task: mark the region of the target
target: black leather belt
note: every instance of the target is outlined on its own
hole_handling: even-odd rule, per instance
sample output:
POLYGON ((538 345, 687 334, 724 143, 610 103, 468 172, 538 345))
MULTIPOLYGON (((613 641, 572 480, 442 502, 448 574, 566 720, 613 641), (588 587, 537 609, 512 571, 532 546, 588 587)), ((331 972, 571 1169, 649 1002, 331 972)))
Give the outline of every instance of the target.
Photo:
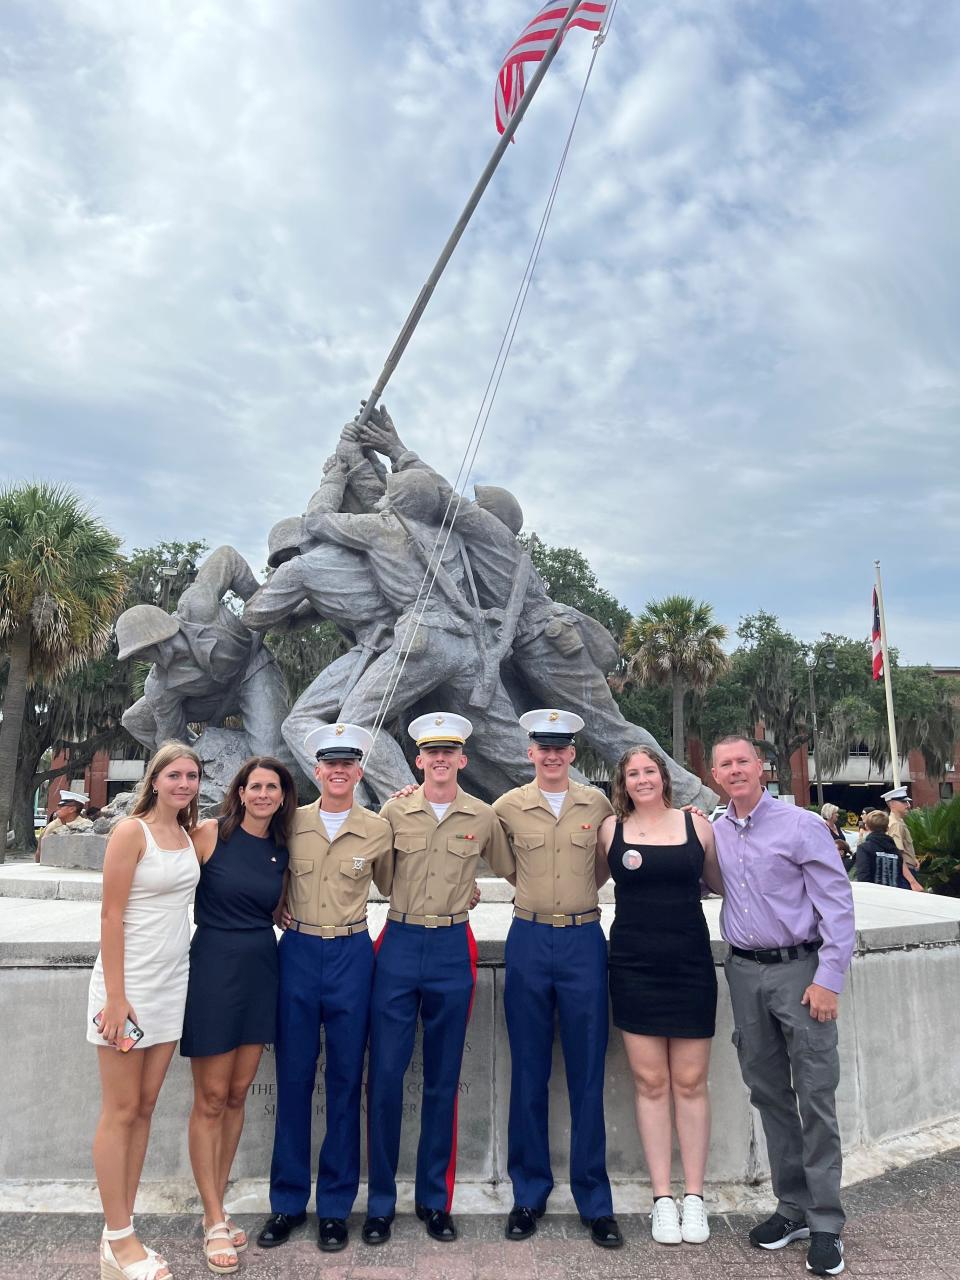
POLYGON ((763 964, 775 964, 797 959, 804 953, 808 954, 817 951, 822 945, 821 938, 781 948, 749 950, 731 946, 731 951, 733 955, 763 964))

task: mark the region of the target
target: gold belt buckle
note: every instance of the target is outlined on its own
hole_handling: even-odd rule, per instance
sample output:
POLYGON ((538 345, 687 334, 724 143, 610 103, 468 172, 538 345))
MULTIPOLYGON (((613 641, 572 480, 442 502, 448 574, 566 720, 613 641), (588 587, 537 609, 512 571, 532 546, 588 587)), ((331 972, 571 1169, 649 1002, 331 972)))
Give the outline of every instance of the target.
POLYGON ((551 916, 551 920, 553 928, 565 927, 567 922, 567 914, 563 913, 555 913, 551 916))
POLYGON ((435 914, 433 915, 427 914, 424 918, 426 928, 435 929, 439 927, 440 916, 435 914))
POLYGON ((334 939, 336 936, 336 926, 320 926, 320 937, 323 939, 334 939))

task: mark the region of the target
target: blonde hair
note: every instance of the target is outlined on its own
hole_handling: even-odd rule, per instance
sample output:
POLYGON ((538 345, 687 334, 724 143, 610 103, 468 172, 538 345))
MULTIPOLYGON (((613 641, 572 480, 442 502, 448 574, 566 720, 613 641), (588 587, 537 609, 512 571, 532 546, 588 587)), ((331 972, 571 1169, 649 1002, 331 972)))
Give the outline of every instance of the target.
POLYGON ((835 804, 828 802, 822 805, 820 812, 821 817, 828 823, 835 822, 838 817, 840 810, 835 804))
POLYGON ((884 810, 874 810, 865 816, 864 823, 865 827, 870 831, 875 832, 887 832, 889 824, 889 816, 884 810))
POLYGON ((711 750, 711 760, 715 765, 717 749, 723 746, 732 745, 738 743, 742 743, 749 747, 758 760, 762 758, 756 743, 752 738, 744 734, 729 734, 720 738, 713 743, 711 750))
MULTIPOLYGON (((175 741, 167 741, 160 746, 148 763, 129 816, 133 818, 146 817, 156 808, 156 794, 155 785, 157 777, 177 759, 186 758, 193 761, 202 777, 202 763, 198 755, 186 745, 175 741)), ((178 811, 177 822, 188 831, 193 831, 199 823, 199 791, 184 809, 178 811)))
POLYGON ((664 805, 668 808, 672 806, 672 783, 665 758, 652 748, 639 744, 627 749, 619 759, 615 768, 611 791, 611 802, 618 819, 623 822, 634 808, 634 804, 626 789, 625 772, 630 760, 637 754, 645 755, 656 766, 661 777, 664 805))

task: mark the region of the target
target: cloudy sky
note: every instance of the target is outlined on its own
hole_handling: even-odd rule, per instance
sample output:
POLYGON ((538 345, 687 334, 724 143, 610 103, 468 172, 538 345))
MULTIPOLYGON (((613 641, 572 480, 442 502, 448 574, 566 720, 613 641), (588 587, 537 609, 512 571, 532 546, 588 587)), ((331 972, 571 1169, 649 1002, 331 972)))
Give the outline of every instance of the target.
MULTIPOLYGON (((882 558, 890 638, 910 661, 960 665, 960 261, 960 7, 934 0, 623 0, 597 62, 534 283, 472 479, 511 486, 545 542, 580 547, 609 588, 636 612, 651 598, 679 590, 711 601, 725 623, 763 606, 808 640, 824 630, 866 634, 874 558, 882 558)), ((535 0, 359 0, 351 5, 295 0, 7 0, 0 11, 0 410, 3 482, 34 477, 72 482, 130 547, 192 536, 237 545, 259 569, 271 522, 302 510, 342 423, 355 413, 494 142, 492 91, 500 57, 538 6, 535 0)), ((590 36, 576 31, 566 43, 457 252, 386 396, 403 437, 439 468, 455 475, 544 205, 590 57, 590 36)))

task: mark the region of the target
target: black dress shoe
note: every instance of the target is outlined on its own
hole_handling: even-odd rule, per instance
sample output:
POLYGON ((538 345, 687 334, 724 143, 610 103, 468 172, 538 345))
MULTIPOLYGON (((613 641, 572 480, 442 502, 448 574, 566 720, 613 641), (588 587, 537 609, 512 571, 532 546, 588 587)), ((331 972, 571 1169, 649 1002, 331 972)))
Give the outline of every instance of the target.
POLYGON ((391 1234, 391 1226, 393 1219, 393 1215, 388 1216, 368 1216, 363 1224, 361 1235, 363 1242, 368 1245, 379 1245, 389 1241, 391 1234))
POLYGON ((602 1248, 618 1248, 622 1246, 624 1241, 616 1220, 615 1216, 602 1216, 591 1220, 581 1215, 581 1222, 586 1226, 590 1227, 592 1242, 602 1248))
POLYGON ((425 1223, 427 1232, 432 1238, 441 1242, 453 1242, 457 1237, 457 1231, 451 1214, 443 1210, 430 1208, 417 1204, 415 1208, 417 1217, 425 1223))
POLYGON ((527 1239, 535 1233, 537 1228, 537 1221, 543 1214, 543 1210, 514 1205, 508 1216, 505 1235, 508 1240, 515 1241, 521 1241, 527 1239))
POLYGON ((306 1211, 293 1215, 278 1213, 270 1216, 257 1237, 257 1245, 262 1248, 271 1248, 285 1243, 288 1239, 292 1230, 304 1224, 306 1220, 306 1211))
POLYGON ((324 1252, 336 1252, 345 1248, 348 1241, 348 1234, 346 1221, 342 1219, 328 1218, 320 1220, 318 1227, 318 1247, 324 1252))

